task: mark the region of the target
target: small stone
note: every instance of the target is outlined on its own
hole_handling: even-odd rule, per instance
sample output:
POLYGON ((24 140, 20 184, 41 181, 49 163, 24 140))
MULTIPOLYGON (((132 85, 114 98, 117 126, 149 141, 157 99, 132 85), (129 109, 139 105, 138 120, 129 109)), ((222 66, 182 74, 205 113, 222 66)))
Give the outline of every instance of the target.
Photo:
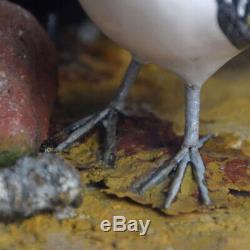
POLYGON ((47 136, 52 106, 56 96, 57 84, 57 54, 53 44, 49 39, 46 33, 33 16, 25 10, 18 6, 7 1, 0 1, 0 111, 0 166, 5 166, 14 163, 16 159, 25 154, 32 153, 37 151, 41 143, 47 136))
POLYGON ((42 212, 50 211, 54 211, 60 220, 72 217, 76 215, 73 208, 81 204, 82 196, 82 188, 78 172, 71 166, 67 165, 63 160, 54 154, 42 154, 36 157, 26 157, 19 159, 15 165, 9 168, 4 168, 0 170, 0 221, 14 221, 18 219, 23 219, 42 212))

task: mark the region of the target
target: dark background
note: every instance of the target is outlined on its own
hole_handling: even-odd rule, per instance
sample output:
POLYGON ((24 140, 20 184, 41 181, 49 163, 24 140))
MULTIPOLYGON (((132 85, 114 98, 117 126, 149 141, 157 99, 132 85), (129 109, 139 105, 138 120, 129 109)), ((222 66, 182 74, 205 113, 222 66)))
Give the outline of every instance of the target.
POLYGON ((10 0, 10 1, 18 4, 25 8, 34 14, 41 23, 46 27, 48 23, 48 19, 49 15, 53 13, 57 16, 58 21, 60 25, 64 25, 78 23, 82 21, 86 17, 80 5, 77 0, 10 0))

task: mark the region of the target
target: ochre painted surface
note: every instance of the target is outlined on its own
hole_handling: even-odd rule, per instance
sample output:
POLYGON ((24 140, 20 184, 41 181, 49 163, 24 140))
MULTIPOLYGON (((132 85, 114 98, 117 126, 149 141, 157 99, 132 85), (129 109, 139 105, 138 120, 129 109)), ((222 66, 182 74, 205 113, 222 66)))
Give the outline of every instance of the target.
MULTIPOLYGON (((145 249, 180 250, 221 249, 230 250, 240 249, 245 250, 250 249, 250 106, 250 79, 249 66, 244 64, 242 59, 224 68, 204 86, 202 98, 201 133, 213 132, 216 136, 200 151, 207 165, 207 180, 213 204, 209 209, 201 206, 197 199, 197 190, 189 168, 177 200, 169 211, 160 209, 168 182, 148 191, 143 197, 133 194, 128 188, 136 177, 148 172, 159 163, 173 155, 180 145, 183 126, 183 89, 177 77, 154 66, 145 66, 129 97, 128 108, 133 111, 130 117, 120 117, 118 133, 119 137, 119 148, 116 169, 110 170, 99 161, 100 155, 99 129, 95 130, 76 144, 68 151, 63 153, 63 157, 77 167, 81 172, 81 177, 86 186, 84 192, 84 201, 77 211, 76 217, 59 223, 52 215, 40 215, 20 223, 0 226, 0 249, 44 249, 48 250, 67 249, 145 249), (103 219, 110 219, 114 215, 123 215, 130 219, 150 219, 152 223, 147 236, 141 237, 136 233, 102 233, 98 227, 103 219)), ((112 97, 129 60, 129 54, 107 41, 101 41, 89 48, 76 44, 72 62, 60 68, 60 84, 59 99, 60 103, 55 112, 52 133, 74 120, 92 112, 102 109, 112 97)))

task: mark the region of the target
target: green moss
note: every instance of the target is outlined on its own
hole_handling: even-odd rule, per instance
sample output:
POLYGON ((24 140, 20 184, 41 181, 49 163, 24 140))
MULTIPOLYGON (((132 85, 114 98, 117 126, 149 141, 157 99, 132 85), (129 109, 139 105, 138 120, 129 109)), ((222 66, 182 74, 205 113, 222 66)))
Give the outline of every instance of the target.
POLYGON ((8 150, 0 151, 0 167, 7 167, 12 165, 21 157, 27 154, 30 154, 31 152, 32 151, 25 149, 27 150, 22 150, 19 148, 12 149, 14 148, 10 149, 12 150, 8 150))

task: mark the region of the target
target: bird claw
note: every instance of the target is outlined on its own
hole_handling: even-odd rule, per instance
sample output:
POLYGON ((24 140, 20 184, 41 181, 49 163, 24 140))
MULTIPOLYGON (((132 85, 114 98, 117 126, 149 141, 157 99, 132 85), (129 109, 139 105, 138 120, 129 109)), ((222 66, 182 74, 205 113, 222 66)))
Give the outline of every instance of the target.
POLYGON ((202 202, 206 205, 210 205, 211 203, 209 196, 208 191, 205 180, 205 167, 202 158, 200 154, 199 149, 212 135, 208 135, 201 139, 197 145, 198 146, 190 147, 183 146, 176 156, 169 161, 165 162, 156 170, 151 172, 150 174, 136 182, 132 186, 132 191, 142 194, 148 189, 153 186, 158 184, 165 180, 170 174, 173 170, 177 170, 176 171, 167 194, 164 206, 165 209, 169 208, 176 197, 179 191, 187 168, 189 163, 191 163, 195 179, 199 189, 200 195, 202 202))
POLYGON ((110 166, 113 166, 115 162, 116 148, 116 136, 118 116, 119 111, 111 107, 109 107, 101 111, 84 118, 81 120, 69 126, 51 138, 48 139, 41 147, 41 151, 48 151, 61 152, 69 147, 80 138, 86 134, 92 129, 99 123, 102 123, 106 131, 103 159, 106 164, 110 166))

